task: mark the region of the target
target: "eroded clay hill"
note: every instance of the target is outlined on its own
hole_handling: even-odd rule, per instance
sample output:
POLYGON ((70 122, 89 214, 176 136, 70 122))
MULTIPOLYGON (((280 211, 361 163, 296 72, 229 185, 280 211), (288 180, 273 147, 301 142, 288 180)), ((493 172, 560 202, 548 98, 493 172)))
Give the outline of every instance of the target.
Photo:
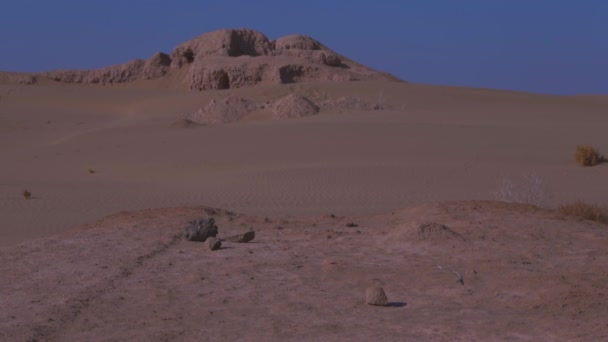
POLYGON ((94 70, 58 70, 35 75, 36 78, 50 79, 58 82, 73 83, 113 84, 170 77, 172 85, 176 87, 197 90, 225 89, 251 86, 259 84, 281 84, 311 81, 347 81, 384 79, 397 80, 394 76, 368 68, 334 52, 309 36, 291 35, 270 41, 263 33, 248 29, 225 29, 203 34, 177 46, 170 55, 160 52, 145 60, 134 60, 127 63, 94 70))

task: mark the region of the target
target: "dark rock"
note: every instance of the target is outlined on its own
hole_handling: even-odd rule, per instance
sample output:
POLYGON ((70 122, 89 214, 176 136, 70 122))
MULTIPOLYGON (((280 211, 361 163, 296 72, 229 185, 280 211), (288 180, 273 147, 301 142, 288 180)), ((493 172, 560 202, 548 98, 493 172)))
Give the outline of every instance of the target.
POLYGON ((209 237, 208 239, 209 247, 212 251, 219 250, 221 247, 221 240, 215 237, 209 237))
POLYGON ((190 241, 206 241, 210 237, 216 237, 218 233, 218 228, 215 224, 215 221, 212 217, 207 219, 200 219, 192 221, 190 223, 186 228, 186 239, 190 241))
POLYGON ((246 233, 225 238, 223 240, 231 242, 242 243, 246 243, 253 240, 255 237, 255 232, 252 230, 246 233))

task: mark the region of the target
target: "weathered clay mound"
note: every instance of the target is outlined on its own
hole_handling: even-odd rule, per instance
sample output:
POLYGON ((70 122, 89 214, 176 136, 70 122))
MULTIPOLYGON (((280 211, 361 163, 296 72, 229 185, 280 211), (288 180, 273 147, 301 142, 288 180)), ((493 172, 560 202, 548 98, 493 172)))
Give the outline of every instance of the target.
POLYGON ((153 56, 145 62, 142 75, 144 79, 153 79, 161 77, 165 75, 169 69, 171 64, 171 60, 170 56, 161 52, 158 52, 153 56))
POLYGON ((317 64, 320 63, 329 66, 335 67, 342 66, 342 60, 337 54, 328 49, 319 42, 310 37, 301 35, 292 35, 280 38, 275 41, 276 54, 281 55, 303 58, 317 64))
MULTIPOLYGON (((247 29, 227 29, 206 33, 199 36, 176 47, 172 54, 172 60, 178 60, 185 55, 190 55, 188 51, 192 51, 192 61, 203 59, 208 56, 223 56, 230 57, 249 56, 253 57, 272 54, 273 46, 266 36, 259 32, 247 29)), ((186 56, 186 63, 188 58, 186 56)))
POLYGON ((339 112, 356 110, 363 111, 369 111, 384 110, 384 106, 382 104, 364 99, 360 97, 352 96, 347 96, 336 99, 328 100, 323 102, 319 105, 325 110, 331 110, 339 112))
POLYGON ((278 73, 278 77, 281 83, 286 84, 291 83, 295 83, 310 79, 318 78, 318 69, 310 66, 306 66, 294 64, 287 64, 289 65, 284 65, 277 68, 278 73))
POLYGON ((457 240, 461 240, 463 239, 462 235, 458 234, 448 227, 444 225, 438 223, 432 222, 422 224, 408 227, 402 232, 405 237, 409 240, 422 241, 434 241, 457 240))
POLYGON ((29 85, 37 83, 38 79, 36 75, 31 74, 27 73, 5 72, 0 72, 0 83, 16 84, 29 85))
POLYGON ((44 73, 40 75, 59 82, 72 83, 87 83, 108 84, 130 82, 141 79, 147 80, 161 78, 173 71, 185 69, 186 72, 179 71, 177 78, 173 78, 176 87, 186 87, 191 90, 207 90, 236 88, 256 85, 262 83, 271 83, 278 84, 311 81, 346 81, 379 79, 394 80, 392 76, 379 72, 356 63, 332 51, 319 42, 310 37, 299 35, 291 35, 271 41, 262 33, 248 29, 228 29, 206 33, 179 45, 170 54, 158 53, 147 60, 135 60, 125 64, 111 66, 95 70, 61 70, 44 73))
POLYGON ((70 83, 82 83, 105 84, 122 83, 134 81, 140 79, 153 79, 163 77, 168 71, 171 64, 171 58, 166 54, 159 52, 146 61, 142 60, 134 60, 125 64, 120 64, 94 70, 61 70, 48 72, 42 75, 46 77, 59 82, 70 83))
MULTIPOLYGON (((125 64, 115 65, 100 69, 94 70, 65 70, 53 71, 42 74, 46 77, 59 82, 70 83, 82 83, 105 84, 122 83, 129 82, 144 78, 144 70, 147 63, 142 60, 134 60, 125 64)), ((152 61, 149 65, 153 65, 152 61)))
POLYGON ((235 64, 233 63, 222 63, 222 60, 211 56, 210 60, 199 62, 194 62, 188 73, 189 87, 190 90, 210 90, 238 88, 260 83, 272 80, 272 83, 276 83, 277 77, 273 77, 274 73, 267 64, 261 64, 245 62, 235 64))
POLYGON ((319 42, 310 37, 302 35, 289 35, 284 37, 280 38, 275 41, 275 48, 279 54, 286 50, 321 50, 324 46, 319 42))
POLYGON ((188 115, 186 119, 197 124, 221 124, 234 122, 239 120, 257 108, 257 104, 255 102, 239 97, 234 97, 230 96, 220 100, 213 100, 206 106, 188 115))
POLYGON ((271 109, 275 118, 279 119, 300 118, 315 115, 319 112, 320 108, 313 102, 307 98, 299 94, 293 93, 277 100, 271 105, 271 109))

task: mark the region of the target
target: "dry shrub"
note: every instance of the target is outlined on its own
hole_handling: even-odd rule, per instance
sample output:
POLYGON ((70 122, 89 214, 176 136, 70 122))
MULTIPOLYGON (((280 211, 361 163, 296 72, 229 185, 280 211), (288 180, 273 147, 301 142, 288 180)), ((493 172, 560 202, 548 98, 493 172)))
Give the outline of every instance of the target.
POLYGON ((583 166, 593 166, 598 164, 603 161, 603 157, 596 149, 591 146, 587 145, 579 145, 576 149, 575 158, 577 162, 583 166))
POLYGON ((570 216, 578 217, 594 221, 603 223, 608 224, 608 209, 598 206, 585 203, 586 202, 579 201, 564 205, 563 205, 558 208, 558 211, 562 214, 570 216))

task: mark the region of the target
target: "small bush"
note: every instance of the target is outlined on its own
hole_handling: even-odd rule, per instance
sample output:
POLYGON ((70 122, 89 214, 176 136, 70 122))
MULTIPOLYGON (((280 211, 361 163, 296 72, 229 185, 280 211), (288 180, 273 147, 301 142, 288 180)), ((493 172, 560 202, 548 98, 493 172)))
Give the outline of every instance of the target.
POLYGON ((598 164, 603 161, 603 157, 596 149, 591 146, 587 145, 579 145, 576 149, 575 158, 577 162, 583 166, 593 166, 598 164))
POLYGON ((608 209, 603 208, 599 206, 593 205, 588 204, 581 201, 578 201, 573 203, 560 206, 558 209, 559 212, 564 215, 578 217, 594 221, 603 223, 608 224, 608 209))

